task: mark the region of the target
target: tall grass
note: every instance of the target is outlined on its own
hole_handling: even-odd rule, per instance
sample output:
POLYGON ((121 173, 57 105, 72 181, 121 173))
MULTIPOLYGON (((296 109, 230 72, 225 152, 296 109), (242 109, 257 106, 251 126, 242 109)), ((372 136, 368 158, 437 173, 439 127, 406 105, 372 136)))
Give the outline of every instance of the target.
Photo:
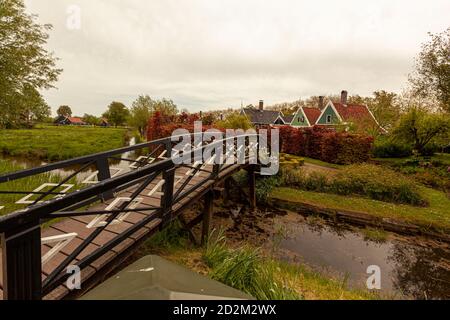
POLYGON ((274 266, 270 261, 262 257, 260 250, 247 246, 242 247, 238 249, 228 249, 226 245, 226 241, 222 231, 210 236, 207 247, 204 253, 203 259, 211 269, 210 276, 214 279, 239 290, 241 290, 260 300, 295 300, 303 298, 293 290, 287 287, 285 283, 277 278, 274 266))

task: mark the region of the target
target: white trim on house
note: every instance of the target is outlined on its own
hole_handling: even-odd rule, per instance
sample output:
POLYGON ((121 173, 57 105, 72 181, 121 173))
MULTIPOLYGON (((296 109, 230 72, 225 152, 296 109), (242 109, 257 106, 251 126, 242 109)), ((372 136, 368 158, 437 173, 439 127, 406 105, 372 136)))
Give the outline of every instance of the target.
POLYGON ((285 126, 286 124, 286 123, 283 118, 283 116, 279 114, 277 118, 275 119, 274 124, 274 125, 278 125, 276 123, 279 118, 283 123, 285 126))
POLYGON ((383 132, 387 133, 387 130, 385 129, 381 126, 376 118, 370 109, 367 105, 364 105, 370 114, 371 115, 378 126, 383 132))
MULTIPOLYGON (((306 114, 303 108, 303 106, 300 106, 295 114, 293 119, 291 123, 292 124, 296 118, 300 110, 302 110, 303 115, 306 120, 308 124, 308 127, 312 127, 311 123, 310 123, 309 119, 306 114)), ((303 127, 301 126, 293 126, 296 127, 303 127)))
MULTIPOLYGON (((325 113, 325 112, 330 105, 337 116, 339 121, 342 123, 344 123, 343 119, 342 118, 331 100, 329 100, 329 101, 322 111, 315 124, 316 125, 321 125, 323 124, 319 124, 319 122, 325 113)), ((332 123, 330 124, 327 123, 326 125, 333 125, 332 123)))

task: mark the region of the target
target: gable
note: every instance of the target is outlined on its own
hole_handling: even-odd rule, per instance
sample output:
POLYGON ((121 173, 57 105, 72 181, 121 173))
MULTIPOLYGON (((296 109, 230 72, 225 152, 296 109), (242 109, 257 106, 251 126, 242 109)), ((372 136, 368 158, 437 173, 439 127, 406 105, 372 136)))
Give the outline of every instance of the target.
POLYGON ((280 116, 275 120, 274 124, 277 125, 284 125, 285 123, 282 117, 280 116))
POLYGON ((332 103, 329 103, 324 109, 321 114, 316 123, 316 124, 323 125, 329 125, 338 124, 341 122, 341 118, 334 107, 332 103))
POLYGON ((291 123, 292 126, 305 127, 309 127, 310 125, 310 124, 306 115, 301 107, 300 107, 294 117, 291 123))

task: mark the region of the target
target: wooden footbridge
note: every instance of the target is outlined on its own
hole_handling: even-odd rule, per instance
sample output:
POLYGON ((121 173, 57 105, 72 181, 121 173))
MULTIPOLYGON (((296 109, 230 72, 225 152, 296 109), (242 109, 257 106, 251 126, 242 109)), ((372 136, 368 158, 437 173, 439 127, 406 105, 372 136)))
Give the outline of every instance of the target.
MULTIPOLYGON (((24 207, 0 218, 1 249, 0 262, 0 299, 17 300, 64 299, 76 297, 105 279, 151 235, 163 229, 187 208, 201 199, 205 200, 204 211, 191 221, 182 221, 188 230, 203 221, 202 240, 207 236, 212 212, 213 190, 225 179, 238 170, 244 168, 249 171, 250 203, 255 206, 255 172, 257 165, 249 163, 258 148, 250 134, 221 140, 212 140, 179 148, 168 138, 21 171, 0 176, 0 184, 14 186, 13 181, 73 168, 57 182, 52 181, 39 186, 30 185, 30 190, 15 190, 1 191, 0 194, 16 195, 19 199, 13 203, 24 207), (81 290, 69 290, 65 284, 76 268, 81 270, 81 290), (192 160, 193 165, 174 163, 169 155, 181 155, 192 160), (245 157, 245 164, 223 164, 225 159, 231 156, 245 157), (197 155, 207 151, 211 156, 205 163, 197 155), (243 148, 235 147, 238 140, 246 142, 243 148), (147 154, 139 157, 135 154, 147 154), (129 157, 130 152, 136 155, 129 157)), ((193 134, 189 134, 190 141, 196 140, 193 134)))

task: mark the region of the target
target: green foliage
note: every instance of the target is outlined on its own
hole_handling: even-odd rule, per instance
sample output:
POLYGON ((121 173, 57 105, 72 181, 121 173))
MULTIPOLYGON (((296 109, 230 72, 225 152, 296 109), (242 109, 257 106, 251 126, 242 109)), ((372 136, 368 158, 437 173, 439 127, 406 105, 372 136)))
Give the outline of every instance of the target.
POLYGON ((256 180, 256 195, 257 201, 261 203, 265 203, 267 200, 268 196, 273 189, 279 185, 279 180, 278 176, 272 176, 266 177, 262 176, 256 180))
POLYGON ((402 158, 407 157, 412 155, 412 148, 410 144, 393 141, 386 139, 378 139, 375 143, 373 147, 372 152, 373 156, 377 158, 402 158))
POLYGON ((51 25, 41 25, 36 22, 36 16, 26 13, 25 6, 23 0, 1 0, 0 29, 0 128, 9 128, 29 126, 30 122, 48 115, 49 110, 38 90, 50 88, 57 79, 62 70, 55 68, 56 59, 44 47, 47 42, 48 36, 47 32, 51 29, 51 25))
POLYGON ((231 129, 239 129, 246 130, 254 128, 248 118, 244 115, 241 115, 237 113, 233 113, 229 115, 224 120, 218 121, 213 125, 218 128, 231 129))
POLYGON ((416 95, 426 98, 431 98, 437 100, 441 109, 450 112, 450 27, 440 34, 429 34, 431 38, 430 41, 422 45, 422 49, 416 61, 416 72, 410 76, 410 81, 414 89, 416 95))
POLYGON ((147 251, 157 251, 166 250, 170 251, 185 247, 188 242, 187 232, 183 230, 180 222, 178 220, 174 220, 170 225, 154 235, 144 242, 143 249, 147 251))
POLYGON ((288 167, 292 169, 297 169, 304 165, 305 161, 305 159, 304 158, 293 155, 286 154, 282 153, 281 155, 280 153, 280 165, 284 167, 288 167))
POLYGON ((117 148, 123 147, 125 143, 126 130, 122 129, 61 126, 42 126, 35 129, 0 130, 0 152, 7 155, 52 161, 63 160, 117 148))
POLYGON ((375 228, 371 228, 367 227, 364 229, 362 229, 362 233, 364 234, 365 239, 372 240, 372 241, 382 243, 386 241, 389 235, 387 232, 381 229, 375 228))
POLYGON ((447 114, 431 113, 423 109, 417 107, 413 107, 405 114, 401 117, 393 132, 393 136, 396 141, 413 144, 415 150, 420 153, 424 153, 427 145, 435 139, 439 137, 449 137, 450 131, 450 116, 447 114))
POLYGON ((226 240, 223 229, 220 229, 218 232, 215 228, 209 235, 207 245, 203 257, 204 260, 207 265, 212 268, 220 264, 226 258, 229 253, 226 244, 226 240))
POLYGON ((58 116, 71 117, 72 115, 72 111, 70 107, 71 106, 63 105, 57 109, 57 114, 58 116))
POLYGON ((306 174, 299 170, 282 169, 281 173, 280 184, 284 186, 288 186, 310 191, 333 193, 341 195, 360 195, 373 199, 387 202, 402 203, 414 205, 425 205, 426 201, 421 196, 416 184, 410 179, 391 170, 378 166, 365 164, 359 165, 352 165, 340 170, 334 177, 329 178, 323 174, 315 172, 310 174, 306 174))
POLYGON ((144 137, 146 133, 148 121, 151 116, 153 107, 155 103, 148 95, 140 95, 133 103, 130 112, 130 116, 127 123, 138 131, 141 137, 144 137))
POLYGON ((101 119, 93 115, 85 114, 84 115, 82 119, 87 124, 96 126, 100 125, 101 119))
POLYGON ((129 111, 126 106, 122 103, 118 102, 113 102, 108 106, 108 110, 103 114, 103 117, 107 118, 109 122, 110 123, 115 126, 121 126, 125 125, 127 120, 129 116, 129 111))
POLYGON ((224 238, 221 231, 217 237, 209 237, 212 241, 208 245, 203 257, 205 261, 211 269, 210 276, 214 279, 249 294, 259 300, 294 300, 302 298, 293 290, 288 288, 286 284, 276 278, 276 271, 274 265, 262 257, 260 250, 246 246, 233 250, 227 249, 225 237, 224 238))

